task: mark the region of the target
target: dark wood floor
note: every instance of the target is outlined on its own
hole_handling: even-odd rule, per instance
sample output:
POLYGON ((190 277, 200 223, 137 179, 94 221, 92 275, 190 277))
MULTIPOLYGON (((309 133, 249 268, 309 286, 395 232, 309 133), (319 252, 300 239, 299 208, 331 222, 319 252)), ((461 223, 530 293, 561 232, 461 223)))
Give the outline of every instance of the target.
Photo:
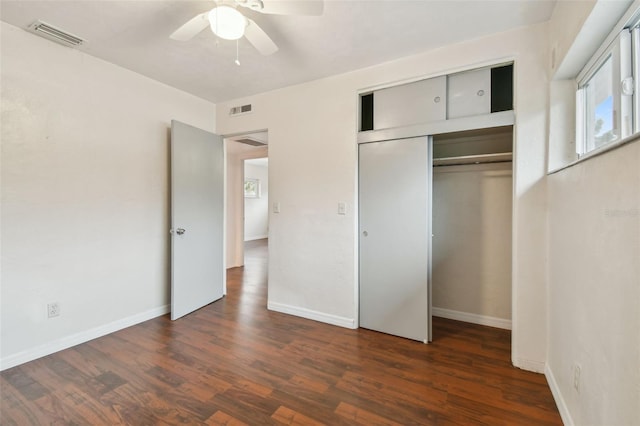
POLYGON ((228 297, 173 323, 164 316, 3 372, 0 376, 1 405, 0 424, 5 425, 75 424, 80 425, 168 425, 179 424, 248 425, 284 424, 289 425, 476 425, 553 425, 562 424, 544 376, 515 369, 510 364, 510 335, 508 331, 434 318, 434 343, 427 345, 366 330, 343 329, 266 310, 266 252, 264 241, 248 244, 246 266, 228 271, 228 297))

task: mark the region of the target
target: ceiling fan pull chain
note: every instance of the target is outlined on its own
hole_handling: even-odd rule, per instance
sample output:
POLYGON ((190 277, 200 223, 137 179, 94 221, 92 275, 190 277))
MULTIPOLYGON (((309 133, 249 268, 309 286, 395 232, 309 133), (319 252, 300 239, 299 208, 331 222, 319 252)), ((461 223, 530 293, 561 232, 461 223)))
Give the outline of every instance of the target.
POLYGON ((239 55, 239 39, 237 39, 236 42, 236 57, 235 64, 239 66, 240 66, 239 55))

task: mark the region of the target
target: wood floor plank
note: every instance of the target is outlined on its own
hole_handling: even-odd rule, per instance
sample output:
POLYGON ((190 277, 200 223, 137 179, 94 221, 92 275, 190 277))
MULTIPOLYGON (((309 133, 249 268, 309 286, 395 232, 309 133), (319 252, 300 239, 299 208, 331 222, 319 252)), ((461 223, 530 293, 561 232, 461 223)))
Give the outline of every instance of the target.
POLYGON ((279 401, 250 392, 243 389, 238 389, 234 387, 223 393, 215 396, 212 400, 213 404, 228 413, 235 418, 252 425, 269 424, 276 423, 271 419, 271 415, 276 411, 280 404, 279 401))
POLYGON ((215 426, 248 426, 247 424, 221 411, 216 411, 204 424, 215 426))
POLYGON ((297 426, 322 426, 323 424, 312 419, 300 413, 290 409, 284 406, 280 406, 272 416, 275 421, 284 425, 297 426))
POLYGON ((3 379, 21 394, 27 401, 35 400, 49 393, 48 389, 39 382, 34 379, 26 372, 24 367, 18 366, 3 373, 3 379))
POLYGON ((266 310, 266 246, 264 240, 248 244, 246 266, 228 270, 226 297, 174 322, 166 315, 0 373, 0 424, 5 425, 171 425, 198 424, 245 426, 278 424, 347 426, 354 425, 561 425, 561 420, 544 376, 514 368, 511 364, 510 331, 434 318, 434 342, 428 345, 368 330, 350 330, 266 310))
POLYGON ((336 413, 352 422, 355 424, 366 426, 372 425, 389 426, 402 426, 402 424, 380 416, 347 403, 341 402, 336 411, 336 413))
POLYGON ((33 400, 29 400, 2 375, 0 378, 0 393, 1 397, 0 412, 0 424, 5 425, 35 425, 46 424, 51 420, 47 413, 39 409, 34 409, 36 405, 33 400))

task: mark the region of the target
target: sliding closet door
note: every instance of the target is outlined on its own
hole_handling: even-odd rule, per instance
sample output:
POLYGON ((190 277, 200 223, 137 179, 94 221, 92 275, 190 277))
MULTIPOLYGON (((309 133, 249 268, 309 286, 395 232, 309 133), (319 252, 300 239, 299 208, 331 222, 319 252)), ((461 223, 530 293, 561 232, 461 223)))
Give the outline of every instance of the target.
POLYGON ((431 149, 428 137, 416 138, 361 144, 359 148, 359 202, 360 322, 361 327, 424 342, 430 341, 429 283, 430 275, 431 159, 431 149))

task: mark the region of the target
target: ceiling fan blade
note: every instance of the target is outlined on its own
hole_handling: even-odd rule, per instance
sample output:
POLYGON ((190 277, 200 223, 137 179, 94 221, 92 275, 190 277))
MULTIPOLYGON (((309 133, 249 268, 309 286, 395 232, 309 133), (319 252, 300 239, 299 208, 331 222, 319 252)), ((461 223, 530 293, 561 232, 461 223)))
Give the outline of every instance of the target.
POLYGON ((269 55, 274 53, 278 51, 278 47, 264 31, 253 20, 247 19, 248 24, 246 26, 244 35, 251 44, 263 55, 269 55))
POLYGON ((208 11, 194 17, 179 28, 170 35, 171 39, 179 41, 187 41, 191 39, 196 35, 203 30, 209 25, 208 16, 208 11))
POLYGON ((239 0, 235 0, 241 5, 262 13, 268 14, 291 15, 298 15, 319 16, 323 14, 324 6, 324 0, 239 0))

